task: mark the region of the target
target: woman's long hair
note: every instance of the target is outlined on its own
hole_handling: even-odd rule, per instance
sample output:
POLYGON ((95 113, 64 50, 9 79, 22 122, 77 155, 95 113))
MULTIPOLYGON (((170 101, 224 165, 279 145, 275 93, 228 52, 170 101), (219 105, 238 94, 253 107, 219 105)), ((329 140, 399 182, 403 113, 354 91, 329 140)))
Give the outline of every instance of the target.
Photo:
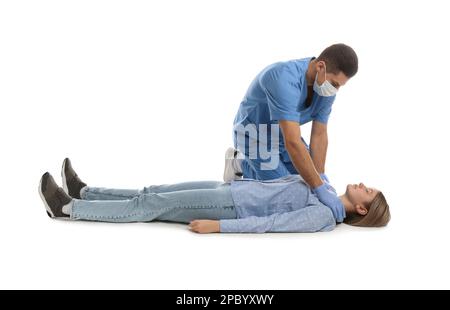
POLYGON ((379 192, 374 198, 368 209, 367 215, 352 214, 347 217, 344 221, 344 223, 355 226, 368 227, 379 227, 386 226, 390 220, 391 216, 390 215, 389 206, 383 193, 379 192))

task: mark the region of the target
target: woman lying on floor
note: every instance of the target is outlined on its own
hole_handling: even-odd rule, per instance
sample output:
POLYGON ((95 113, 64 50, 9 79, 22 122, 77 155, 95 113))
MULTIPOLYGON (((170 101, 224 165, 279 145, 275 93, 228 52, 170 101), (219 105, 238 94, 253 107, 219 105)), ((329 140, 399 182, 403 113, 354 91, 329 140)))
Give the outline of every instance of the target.
MULTIPOLYGON (((63 188, 59 187, 48 172, 42 176, 39 186, 39 193, 51 218, 108 222, 140 222, 163 221, 188 223, 191 230, 198 233, 230 232, 239 233, 290 232, 307 232, 330 231, 336 227, 336 221, 331 210, 322 204, 299 175, 293 175, 269 181, 259 181, 247 179, 234 180, 229 183, 213 181, 201 181, 164 185, 153 185, 139 190, 92 187, 81 181, 71 165, 70 159, 65 158, 62 167, 63 188)), ((378 227, 387 225, 390 219, 389 207, 383 194, 375 188, 368 188, 363 184, 348 184, 345 193, 339 197, 344 205, 346 217, 344 223, 357 226, 378 227)))

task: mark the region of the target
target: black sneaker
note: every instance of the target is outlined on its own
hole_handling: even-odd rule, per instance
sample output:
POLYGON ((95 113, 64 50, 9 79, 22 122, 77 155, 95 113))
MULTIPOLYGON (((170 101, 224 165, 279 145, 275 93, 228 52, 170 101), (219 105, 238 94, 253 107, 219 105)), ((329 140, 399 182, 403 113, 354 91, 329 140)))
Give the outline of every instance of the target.
POLYGON ((65 193, 63 189, 57 185, 50 173, 46 172, 41 178, 38 190, 41 197, 47 210, 47 214, 52 218, 69 218, 69 215, 62 212, 62 207, 72 202, 72 198, 65 193))
POLYGON ((63 186, 64 191, 70 196, 77 199, 81 199, 80 190, 88 184, 81 181, 77 174, 72 167, 70 159, 67 158, 63 161, 61 173, 63 186))

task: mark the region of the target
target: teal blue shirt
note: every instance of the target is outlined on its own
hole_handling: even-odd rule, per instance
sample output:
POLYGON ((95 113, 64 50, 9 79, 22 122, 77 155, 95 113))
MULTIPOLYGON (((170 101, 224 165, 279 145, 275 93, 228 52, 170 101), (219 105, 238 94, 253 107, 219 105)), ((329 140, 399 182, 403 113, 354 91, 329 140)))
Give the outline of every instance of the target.
MULTIPOLYGON (((332 109, 332 105, 336 96, 326 97, 320 96, 314 91, 311 104, 307 107, 306 102, 308 92, 308 88, 306 74, 309 64, 313 57, 277 62, 270 65, 265 68, 254 78, 241 102, 237 113, 234 120, 233 135, 236 148, 237 146, 237 135, 243 135, 248 137, 248 135, 242 128, 249 124, 254 124, 259 136, 259 124, 267 124, 267 128, 270 128, 270 124, 277 124, 279 120, 285 120, 296 121, 301 125, 314 120, 323 123, 327 123, 332 109)), ((289 157, 283 143, 283 139, 279 139, 280 145, 279 152, 285 161, 289 161, 289 157)), ((242 153, 248 156, 248 143, 244 149, 239 149, 242 153)), ((270 129, 267 139, 267 145, 271 145, 270 129)))

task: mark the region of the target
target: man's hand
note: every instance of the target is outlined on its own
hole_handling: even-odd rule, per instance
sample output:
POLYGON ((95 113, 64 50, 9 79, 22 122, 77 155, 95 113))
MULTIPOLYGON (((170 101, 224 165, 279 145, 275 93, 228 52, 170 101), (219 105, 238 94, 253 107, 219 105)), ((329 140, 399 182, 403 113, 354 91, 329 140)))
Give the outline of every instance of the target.
POLYGON ((188 224, 190 230, 194 232, 203 234, 210 233, 216 233, 220 232, 220 222, 216 220, 193 220, 195 221, 191 221, 189 225, 188 224))
POLYGON ((336 190, 335 189, 330 183, 328 178, 325 173, 321 173, 323 174, 320 174, 321 179, 323 180, 325 184, 327 184, 328 189, 329 189, 336 193, 337 194, 336 190))
POLYGON ((319 200, 325 205, 330 208, 337 222, 342 222, 346 216, 345 209, 339 197, 337 197, 336 193, 329 189, 328 188, 327 183, 323 183, 322 185, 317 187, 313 189, 314 193, 317 195, 319 200))

